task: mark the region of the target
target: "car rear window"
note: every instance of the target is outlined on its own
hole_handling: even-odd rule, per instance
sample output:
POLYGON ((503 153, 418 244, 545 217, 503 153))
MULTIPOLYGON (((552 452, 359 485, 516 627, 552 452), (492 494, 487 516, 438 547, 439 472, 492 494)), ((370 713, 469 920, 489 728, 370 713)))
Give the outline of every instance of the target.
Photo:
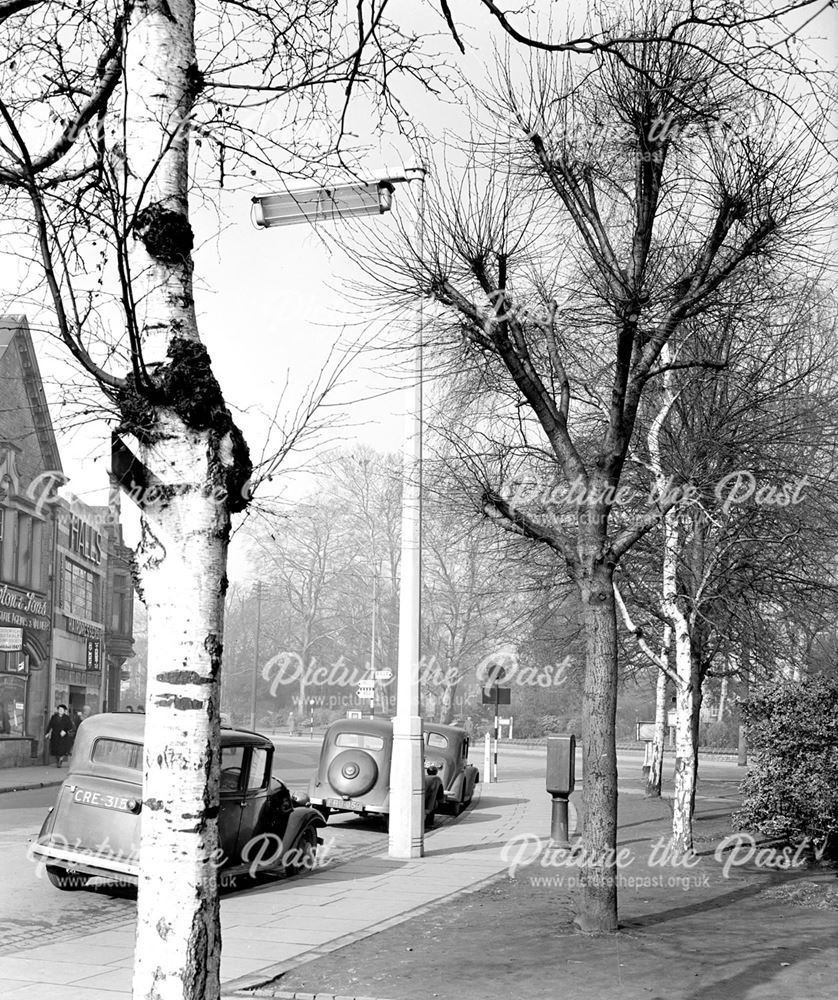
POLYGON ((90 759, 95 762, 137 771, 142 771, 142 745, 125 741, 108 738, 99 738, 94 741, 90 759))
POLYGON ((444 749, 448 747, 448 738, 442 735, 434 732, 426 732, 427 740, 427 745, 430 747, 444 749))
POLYGON ((344 732, 338 734, 335 739, 335 745, 345 747, 361 748, 366 750, 381 751, 384 747, 384 739, 377 735, 344 732))

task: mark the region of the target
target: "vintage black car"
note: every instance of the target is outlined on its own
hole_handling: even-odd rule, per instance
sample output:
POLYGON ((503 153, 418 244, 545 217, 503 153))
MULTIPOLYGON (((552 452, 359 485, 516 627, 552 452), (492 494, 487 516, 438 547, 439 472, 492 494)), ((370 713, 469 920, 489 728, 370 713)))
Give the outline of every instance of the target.
MULTIPOLYGON (((375 815, 387 818, 390 810, 390 772, 393 736, 392 721, 383 719, 344 719, 331 723, 324 735, 317 774, 312 778, 309 789, 309 801, 328 818, 331 812, 353 812, 362 816, 375 815)), ((425 774, 425 821, 427 826, 433 826, 436 814, 444 805, 445 797, 442 781, 435 772, 425 774)))
MULTIPOLYGON (((106 713, 90 717, 79 725, 67 775, 31 849, 32 858, 43 863, 51 883, 62 890, 79 888, 95 875, 136 885, 139 867, 140 819, 143 806, 142 776, 145 715, 124 713, 106 713)), ((290 874, 313 866, 318 842, 317 829, 325 824, 319 811, 298 803, 282 782, 272 775, 274 747, 270 739, 254 732, 224 728, 221 732, 221 763, 219 829, 219 871, 222 878, 253 872, 254 860, 258 860, 257 872, 283 870, 290 874)))
POLYGON ((478 769, 468 761, 469 747, 469 738, 465 730, 457 727, 429 722, 425 722, 423 727, 425 748, 425 768, 435 769, 440 776, 444 789, 446 806, 456 816, 471 803, 475 786, 480 781, 478 769))

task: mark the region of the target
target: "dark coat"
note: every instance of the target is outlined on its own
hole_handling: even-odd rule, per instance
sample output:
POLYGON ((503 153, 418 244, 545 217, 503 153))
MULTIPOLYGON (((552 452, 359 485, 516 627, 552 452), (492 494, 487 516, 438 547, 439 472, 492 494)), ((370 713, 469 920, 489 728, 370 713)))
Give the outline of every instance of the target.
POLYGON ((56 712, 50 718, 46 734, 50 740, 50 754, 56 756, 66 756, 70 754, 72 743, 72 736, 74 728, 71 718, 68 714, 61 715, 56 712))

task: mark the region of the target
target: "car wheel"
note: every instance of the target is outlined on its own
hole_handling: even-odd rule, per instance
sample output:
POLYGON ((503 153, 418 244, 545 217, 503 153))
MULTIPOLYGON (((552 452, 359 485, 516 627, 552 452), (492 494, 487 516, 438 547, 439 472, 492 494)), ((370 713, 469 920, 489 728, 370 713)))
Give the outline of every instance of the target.
POLYGON ((433 806, 427 815, 426 820, 426 828, 431 829, 435 824, 437 811, 442 807, 442 800, 438 798, 435 801, 433 806))
POLYGON ((303 833, 292 850, 293 861, 285 866, 285 874, 291 876, 306 873, 312 871, 316 862, 317 840, 316 830, 312 827, 308 827, 303 833))
POLYGON ((473 797, 474 789, 480 781, 479 772, 476 776, 474 781, 471 786, 467 799, 464 800, 464 807, 465 807, 471 804, 473 797))
POLYGON ((71 871, 69 872, 62 868, 55 866, 47 865, 46 870, 47 876, 52 885, 62 891, 73 891, 84 887, 90 879, 90 875, 71 871))

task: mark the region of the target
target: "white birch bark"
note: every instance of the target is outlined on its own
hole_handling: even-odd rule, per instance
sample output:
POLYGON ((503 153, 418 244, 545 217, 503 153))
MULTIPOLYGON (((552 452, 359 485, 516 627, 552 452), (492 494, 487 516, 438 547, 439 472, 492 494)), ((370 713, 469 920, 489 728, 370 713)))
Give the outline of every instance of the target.
MULTIPOLYGON (((667 681, 667 674, 660 668, 657 674, 655 693, 655 724, 650 767, 647 782, 646 795, 652 797, 659 797, 661 793, 666 734, 667 707, 666 703, 667 681)), ((663 659, 668 659, 672 630, 670 625, 665 626, 661 655, 663 659)))
MULTIPOLYGON (((216 1000, 220 995, 220 934, 217 882, 218 732, 219 678, 226 544, 220 540, 229 526, 228 516, 196 488, 167 506, 146 511, 138 559, 144 599, 148 610, 148 680, 146 710, 145 761, 133 1000, 216 1000)), ((207 479, 206 441, 174 425, 175 436, 165 444, 164 460, 175 461, 179 479, 199 484, 207 479)))
MULTIPOLYGON (((689 623, 678 596, 677 570, 682 550, 682 536, 679 511, 676 504, 664 514, 662 525, 664 552, 662 574, 662 610, 669 623, 674 644, 676 709, 675 783, 673 805, 672 846, 681 853, 692 849, 692 807, 695 776, 695 750, 692 728, 694 697, 692 678, 692 662, 689 623)), ((660 446, 660 432, 665 418, 675 400, 672 387, 672 369, 663 372, 664 398, 661 410, 653 422, 648 435, 650 462, 659 494, 664 496, 670 487, 663 469, 660 446)), ((673 364, 672 347, 668 342, 661 351, 660 363, 664 367, 673 364)))
POLYGON ((215 1000, 219 997, 220 939, 217 879, 218 855, 219 689, 227 547, 230 525, 231 472, 241 467, 243 443, 230 418, 199 339, 192 290, 192 234, 188 219, 189 119, 199 84, 194 49, 194 3, 190 0, 138 0, 133 6, 127 42, 124 177, 129 216, 134 222, 131 252, 132 290, 145 349, 164 364, 156 373, 157 394, 152 400, 140 392, 122 408, 124 427, 139 439, 138 457, 163 489, 143 502, 143 534, 138 553, 139 582, 148 611, 149 655, 136 949, 133 985, 133 1000, 215 1000))
POLYGON ((695 749, 692 726, 694 699, 692 671, 691 640, 687 618, 680 606, 677 591, 676 569, 680 548, 680 533, 677 516, 667 517, 666 534, 663 580, 663 602, 664 612, 672 623, 675 655, 675 668, 678 679, 676 687, 676 732, 672 835, 671 840, 673 848, 680 853, 692 850, 692 808, 695 774, 695 749))

